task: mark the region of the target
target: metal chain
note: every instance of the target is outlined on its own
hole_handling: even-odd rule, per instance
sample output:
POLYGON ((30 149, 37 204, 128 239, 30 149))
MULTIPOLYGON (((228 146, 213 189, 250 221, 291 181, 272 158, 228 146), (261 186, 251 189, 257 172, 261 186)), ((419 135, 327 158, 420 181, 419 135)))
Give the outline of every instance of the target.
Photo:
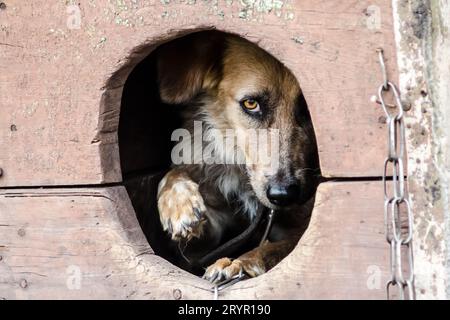
POLYGON ((413 254, 412 246, 413 230, 413 218, 410 204, 405 182, 405 170, 404 166, 405 150, 405 136, 404 111, 399 92, 396 86, 388 80, 382 49, 378 49, 379 58, 383 77, 383 81, 378 90, 378 102, 382 107, 386 115, 388 127, 388 154, 384 162, 383 180, 384 190, 384 209, 385 229, 386 239, 390 246, 390 263, 391 277, 386 286, 387 299, 391 299, 397 295, 399 299, 406 300, 415 300, 414 285, 413 254), (385 95, 390 92, 393 94, 395 105, 390 105, 385 102, 385 95), (388 179, 389 171, 390 167, 392 171, 392 179, 388 179), (394 287, 397 291, 397 294, 393 291, 394 287))
MULTIPOLYGON (((215 284, 210 290, 213 294, 213 300, 219 300, 219 292, 239 282, 248 278, 248 276, 241 270, 239 273, 231 278, 215 284)), ((273 224, 275 213, 276 211, 272 209, 268 215, 268 219, 265 231, 260 241, 259 246, 262 246, 265 242, 271 230, 273 224)))
POLYGON ((230 287, 240 281, 248 278, 248 277, 242 270, 240 273, 236 275, 229 279, 227 279, 214 285, 210 290, 214 294, 213 296, 213 300, 219 300, 219 292, 222 291, 227 288, 230 287))

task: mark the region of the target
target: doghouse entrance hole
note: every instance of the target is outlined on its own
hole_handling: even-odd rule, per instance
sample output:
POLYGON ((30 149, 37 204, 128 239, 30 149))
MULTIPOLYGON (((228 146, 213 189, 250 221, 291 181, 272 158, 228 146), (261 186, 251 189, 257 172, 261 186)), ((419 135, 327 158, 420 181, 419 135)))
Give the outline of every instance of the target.
POLYGON ((181 127, 180 107, 162 103, 159 96, 156 69, 156 62, 154 51, 157 47, 153 44, 146 57, 136 64, 128 76, 124 85, 121 101, 120 117, 118 133, 119 141, 120 161, 123 180, 141 227, 150 245, 156 254, 186 270, 185 261, 173 252, 178 249, 167 234, 163 231, 160 224, 156 198, 158 183, 169 169, 171 162, 170 156, 173 145, 171 141, 171 135, 174 130, 181 127))

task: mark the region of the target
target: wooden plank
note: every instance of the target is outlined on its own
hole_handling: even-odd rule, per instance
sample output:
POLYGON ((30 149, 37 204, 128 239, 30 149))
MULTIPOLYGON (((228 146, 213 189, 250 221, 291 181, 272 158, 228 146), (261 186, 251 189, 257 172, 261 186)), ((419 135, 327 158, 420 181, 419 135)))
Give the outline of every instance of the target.
POLYGON ((82 299, 87 298, 108 299, 156 299, 174 299, 173 293, 179 290, 192 298, 207 298, 211 294, 195 287, 201 282, 194 276, 175 268, 152 252, 142 233, 123 187, 102 189, 68 189, 3 191, 0 197, 0 254, 2 258, 0 262, 0 297, 8 299, 82 299), (80 274, 79 288, 76 278, 80 274))
MULTIPOLYGON (((212 295, 209 283, 177 268, 154 254, 143 236, 125 190, 122 186, 107 188, 85 188, 0 190, 0 298, 11 299, 66 299, 103 298, 118 299, 211 299, 212 295), (74 278, 76 272, 80 273, 80 288, 74 278)), ((384 284, 387 279, 388 251, 383 235, 382 190, 380 182, 356 182, 352 183, 328 183, 320 185, 310 226, 296 249, 275 268, 263 276, 240 283, 221 293, 221 298, 232 299, 341 299, 346 298, 369 299, 385 299, 384 284)))
POLYGON ((240 283, 224 294, 224 298, 263 299, 386 299, 385 284, 389 277, 389 247, 386 242, 384 234, 382 188, 381 182, 353 182, 351 183, 326 183, 321 185, 317 193, 316 203, 309 227, 294 251, 272 270, 256 279, 240 283))
POLYGON ((182 30, 195 30, 210 27, 237 33, 257 42, 287 65, 299 79, 311 109, 317 133, 323 173, 327 176, 379 176, 385 145, 384 126, 377 121, 383 114, 380 108, 369 103, 370 96, 375 93, 381 79, 375 49, 381 46, 385 48, 389 74, 392 79, 396 78, 390 1, 383 0, 367 1, 275 1, 272 7, 263 6, 258 0, 254 5, 243 6, 242 1, 219 1, 214 5, 209 2, 172 1, 168 4, 125 1, 118 2, 92 1, 80 4, 81 20, 80 29, 69 29, 66 24, 71 18, 64 1, 52 2, 10 0, 1 14, 0 43, 0 111, 0 166, 4 172, 0 186, 89 184, 120 181, 121 177, 117 142, 117 130, 122 86, 129 72, 152 48, 145 45, 166 40, 182 30))

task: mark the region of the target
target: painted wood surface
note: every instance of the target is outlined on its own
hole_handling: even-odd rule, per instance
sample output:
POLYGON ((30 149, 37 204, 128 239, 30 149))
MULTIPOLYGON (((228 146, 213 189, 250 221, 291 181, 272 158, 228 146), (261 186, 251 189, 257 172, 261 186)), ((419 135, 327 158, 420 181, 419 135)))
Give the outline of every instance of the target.
POLYGON ((120 110, 120 98, 124 81, 131 70, 157 44, 183 32, 212 27, 239 34, 259 44, 288 66, 299 79, 311 110, 318 138, 322 170, 325 176, 379 176, 385 148, 385 133, 381 108, 369 102, 381 81, 375 48, 385 48, 390 79, 396 79, 390 0, 367 1, 347 0, 249 2, 237 1, 80 1, 80 27, 76 28, 73 7, 67 7, 65 1, 33 1, 9 0, 0 14, 0 166, 3 170, 0 186, 63 185, 116 182, 121 180, 117 139, 117 128, 120 110))
MULTIPOLYGON (((153 253, 140 228, 124 187, 98 188, 57 188, 0 190, 0 299, 83 299, 87 298, 110 299, 211 299, 210 284, 205 281, 175 267, 153 253)), ((382 198, 381 182, 375 182, 325 183, 319 187, 315 208, 309 228, 294 251, 270 272, 257 278, 242 282, 220 293, 220 298, 229 299, 385 299, 384 284, 387 279, 388 259, 388 249, 384 239, 382 201, 373 201, 382 198)))

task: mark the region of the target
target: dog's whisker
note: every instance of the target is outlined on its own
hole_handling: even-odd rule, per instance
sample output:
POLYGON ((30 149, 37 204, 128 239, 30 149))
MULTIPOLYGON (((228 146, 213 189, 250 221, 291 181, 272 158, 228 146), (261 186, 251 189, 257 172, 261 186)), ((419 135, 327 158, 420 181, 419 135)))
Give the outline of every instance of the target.
POLYGON ((184 259, 190 264, 191 262, 189 258, 184 254, 184 250, 185 251, 189 240, 187 240, 184 245, 184 247, 182 250, 181 245, 182 241, 179 241, 178 244, 178 248, 180 253, 183 258, 184 259))
POLYGON ((320 171, 320 168, 302 168, 295 171, 299 173, 306 171, 309 171, 316 172, 320 171))

